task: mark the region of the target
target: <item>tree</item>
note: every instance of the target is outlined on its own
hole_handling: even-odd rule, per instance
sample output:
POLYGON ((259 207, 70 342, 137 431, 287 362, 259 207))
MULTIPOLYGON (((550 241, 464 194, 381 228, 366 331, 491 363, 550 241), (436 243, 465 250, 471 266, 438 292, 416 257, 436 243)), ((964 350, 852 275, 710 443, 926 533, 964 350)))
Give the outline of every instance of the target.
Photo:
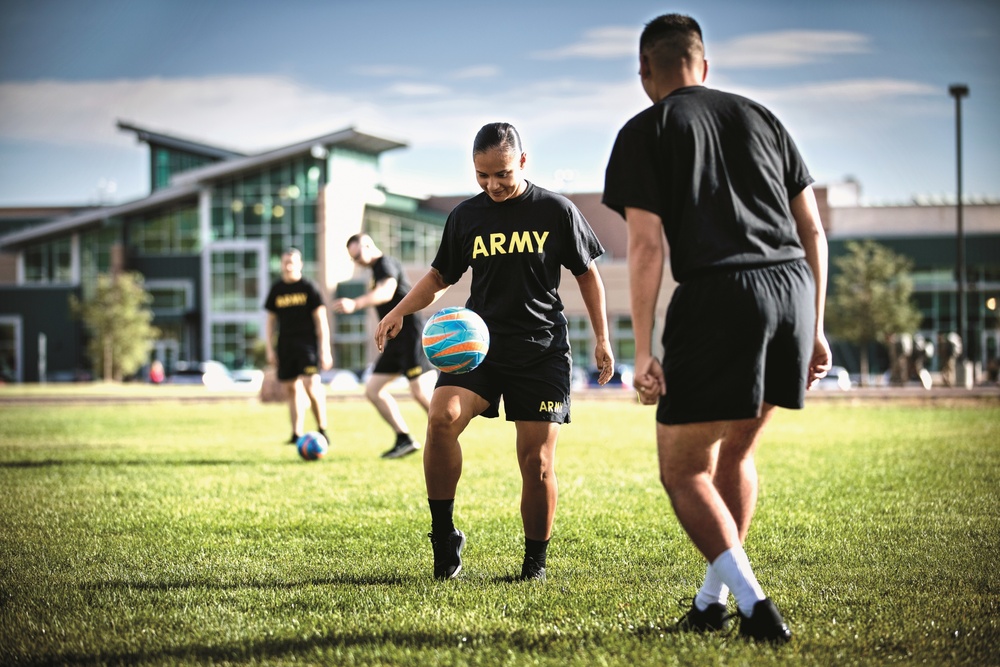
POLYGON ((921 314, 912 302, 913 284, 909 274, 912 264, 909 259, 871 240, 860 242, 848 242, 846 246, 847 254, 833 260, 840 272, 833 278, 833 293, 827 302, 825 321, 830 334, 848 342, 858 345, 860 349, 861 382, 865 385, 869 372, 868 345, 873 342, 886 340, 888 335, 901 332, 912 333, 919 325, 921 314))
POLYGON ((141 274, 125 272, 114 276, 103 274, 98 276, 96 289, 92 297, 82 302, 73 295, 70 296, 70 308, 74 315, 82 321, 92 336, 88 344, 88 352, 94 367, 95 375, 100 375, 106 381, 114 380, 119 381, 125 376, 135 373, 147 360, 152 344, 160 334, 159 330, 151 325, 153 314, 149 307, 153 297, 145 290, 141 274))

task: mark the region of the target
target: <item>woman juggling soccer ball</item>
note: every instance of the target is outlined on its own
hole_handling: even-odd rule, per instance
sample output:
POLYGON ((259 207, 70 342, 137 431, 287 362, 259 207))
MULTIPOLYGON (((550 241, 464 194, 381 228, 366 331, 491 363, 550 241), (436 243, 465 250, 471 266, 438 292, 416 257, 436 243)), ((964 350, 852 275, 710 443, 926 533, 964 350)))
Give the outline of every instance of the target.
POLYGON ((614 362, 609 342, 604 286, 594 260, 605 251, 585 218, 569 199, 528 182, 523 175, 527 157, 515 128, 506 122, 484 125, 475 138, 472 157, 477 180, 483 192, 457 205, 448 217, 440 246, 430 269, 406 296, 378 325, 375 337, 379 349, 400 330, 403 317, 431 305, 471 267, 471 294, 465 306, 483 317, 490 330, 490 349, 482 364, 464 375, 441 373, 430 402, 423 465, 432 521, 431 536, 435 578, 452 579, 462 570, 461 553, 467 538, 453 523, 453 509, 463 461, 459 438, 474 416, 498 417, 501 397, 507 420, 515 423, 517 458, 522 479, 520 510, 525 534, 525 553, 519 580, 543 580, 558 493, 554 465, 560 425, 570 421, 571 356, 566 318, 558 291, 563 266, 576 277, 596 338, 595 359, 602 385, 612 376, 614 362))

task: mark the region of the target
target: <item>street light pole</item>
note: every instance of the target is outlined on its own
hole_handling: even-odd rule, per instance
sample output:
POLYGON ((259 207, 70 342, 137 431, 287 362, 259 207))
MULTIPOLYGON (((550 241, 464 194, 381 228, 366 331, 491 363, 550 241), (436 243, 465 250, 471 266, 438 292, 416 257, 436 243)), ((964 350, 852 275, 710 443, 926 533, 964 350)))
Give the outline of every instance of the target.
POLYGON ((970 347, 970 342, 967 338, 966 323, 965 270, 965 248, 963 224, 962 159, 962 142, 961 99, 969 94, 969 87, 964 84, 952 84, 949 88, 949 92, 955 99, 956 125, 956 153, 957 185, 956 201, 957 233, 956 275, 958 290, 957 294, 958 304, 958 333, 961 338, 963 347, 963 361, 970 347))

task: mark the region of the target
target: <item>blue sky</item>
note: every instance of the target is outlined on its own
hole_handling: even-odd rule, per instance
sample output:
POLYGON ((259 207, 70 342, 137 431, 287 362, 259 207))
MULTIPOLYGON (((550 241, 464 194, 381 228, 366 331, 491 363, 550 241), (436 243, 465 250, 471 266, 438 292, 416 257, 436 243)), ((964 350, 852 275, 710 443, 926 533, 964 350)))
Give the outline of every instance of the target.
POLYGON ((0 0, 0 206, 128 201, 147 193, 147 153, 131 134, 116 129, 117 120, 246 152, 265 150, 352 126, 410 144, 382 157, 382 180, 389 189, 413 195, 470 193, 476 190, 470 155, 473 134, 486 122, 505 120, 517 124, 529 155, 529 178, 544 186, 568 192, 601 191, 606 160, 619 125, 648 104, 638 82, 636 45, 643 23, 671 10, 692 14, 703 26, 710 69, 707 85, 744 94, 769 106, 788 126, 819 183, 858 178, 866 202, 903 202, 917 195, 955 194, 955 105, 947 90, 955 81, 969 84, 972 93, 963 101, 964 193, 1000 198, 1000 4, 992 0, 842 0, 820 3, 779 0, 704 0, 667 4, 635 0, 512 0, 495 4, 426 0, 281 0, 0 0))

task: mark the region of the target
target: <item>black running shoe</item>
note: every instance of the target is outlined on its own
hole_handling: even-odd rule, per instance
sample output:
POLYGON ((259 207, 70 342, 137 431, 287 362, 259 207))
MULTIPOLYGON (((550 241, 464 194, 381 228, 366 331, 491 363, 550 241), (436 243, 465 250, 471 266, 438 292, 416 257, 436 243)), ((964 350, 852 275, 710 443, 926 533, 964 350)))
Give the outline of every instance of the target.
MULTIPOLYGON (((720 603, 712 603, 703 611, 698 609, 696 605, 692 599, 691 607, 687 612, 678 622, 676 626, 678 631, 706 632, 728 631, 732 616, 728 614, 726 606, 720 603)), ((680 604, 685 604, 686 600, 682 600, 680 604)))
POLYGON ((752 614, 748 618, 739 611, 739 633, 741 637, 758 641, 777 643, 784 643, 790 641, 791 633, 778 610, 770 599, 764 599, 755 604, 752 614))
POLYGON ((293 445, 297 445, 298 440, 302 436, 299 436, 293 433, 287 444, 293 445))
POLYGON ((420 448, 420 443, 414 440, 397 442, 393 448, 383 453, 380 457, 388 459, 400 458, 416 451, 420 448))
POLYGON ((434 578, 443 580, 452 579, 459 574, 462 568, 461 552, 466 542, 466 537, 462 531, 456 529, 450 534, 440 538, 431 533, 427 534, 432 544, 434 559, 434 578))
POLYGON ((546 569, 544 564, 545 560, 537 560, 529 556, 525 556, 522 566, 521 573, 517 580, 524 581, 534 580, 537 581, 545 581, 546 577, 546 569))

